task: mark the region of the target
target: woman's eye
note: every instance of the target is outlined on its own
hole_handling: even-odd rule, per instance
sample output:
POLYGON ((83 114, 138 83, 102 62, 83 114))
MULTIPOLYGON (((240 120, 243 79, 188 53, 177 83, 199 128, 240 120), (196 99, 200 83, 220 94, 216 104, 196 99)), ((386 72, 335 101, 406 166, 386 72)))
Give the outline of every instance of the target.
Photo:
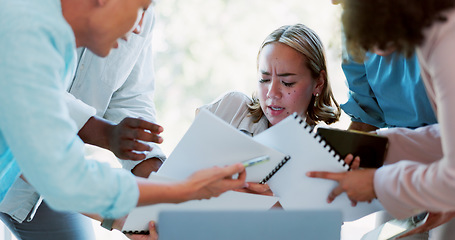
POLYGON ((259 83, 263 83, 271 81, 268 79, 261 79, 260 78, 259 83))
POLYGON ((282 81, 282 84, 287 87, 290 87, 294 85, 296 83, 294 82, 290 82, 292 83, 282 81))

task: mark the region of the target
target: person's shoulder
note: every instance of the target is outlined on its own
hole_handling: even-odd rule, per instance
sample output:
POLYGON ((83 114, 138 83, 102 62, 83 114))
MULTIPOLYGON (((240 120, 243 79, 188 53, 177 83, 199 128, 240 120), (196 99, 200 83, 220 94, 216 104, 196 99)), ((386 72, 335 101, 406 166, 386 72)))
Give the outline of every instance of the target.
POLYGON ((236 91, 231 91, 225 93, 218 98, 218 99, 214 101, 217 102, 220 107, 233 108, 238 109, 244 107, 245 107, 252 102, 252 99, 244 93, 236 91))
POLYGON ((9 25, 13 28, 31 28, 42 25, 60 25, 64 23, 67 23, 63 16, 60 1, 50 0, 37 1, 27 0, 20 0, 16 1, 0 1, 0 11, 2 14, 2 20, 5 19, 13 20, 15 22, 11 22, 5 26, 9 25))
POLYGON ((8 35, 14 36, 16 38, 32 38, 27 41, 48 41, 55 45, 62 40, 74 39, 74 35, 72 29, 63 17, 61 7, 60 1, 50 0, 37 1, 27 0, 20 0, 16 1, 0 1, 0 14, 2 17, 0 20, 0 31, 6 31, 8 35))
POLYGON ((224 99, 228 99, 234 101, 244 102, 249 103, 252 101, 251 97, 250 97, 244 93, 236 91, 231 91, 226 93, 225 93, 223 97, 224 99))
POLYGON ((206 109, 219 116, 223 116, 230 119, 233 115, 238 115, 239 112, 248 112, 248 106, 252 101, 250 97, 243 93, 235 91, 231 91, 223 94, 210 103, 202 106, 198 108, 198 110, 202 109, 206 109))
POLYGON ((16 56, 21 55, 23 60, 31 61, 50 62, 56 63, 64 65, 66 61, 74 57, 75 41, 73 30, 63 17, 60 1, 52 0, 35 1, 31 0, 18 0, 16 1, 0 1, 0 37, 0 45, 2 46, 0 51, 6 55, 16 56))

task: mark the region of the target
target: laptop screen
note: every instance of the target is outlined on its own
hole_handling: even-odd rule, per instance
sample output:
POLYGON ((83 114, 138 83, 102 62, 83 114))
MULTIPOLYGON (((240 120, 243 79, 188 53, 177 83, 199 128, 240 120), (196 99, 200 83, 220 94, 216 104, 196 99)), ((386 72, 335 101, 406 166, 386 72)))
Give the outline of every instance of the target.
POLYGON ((160 240, 180 240, 184 239, 207 240, 252 240, 256 239, 265 240, 308 239, 327 240, 340 239, 342 219, 341 212, 337 211, 318 210, 310 211, 296 211, 273 210, 265 211, 221 211, 164 211, 160 213, 157 228, 160 240))

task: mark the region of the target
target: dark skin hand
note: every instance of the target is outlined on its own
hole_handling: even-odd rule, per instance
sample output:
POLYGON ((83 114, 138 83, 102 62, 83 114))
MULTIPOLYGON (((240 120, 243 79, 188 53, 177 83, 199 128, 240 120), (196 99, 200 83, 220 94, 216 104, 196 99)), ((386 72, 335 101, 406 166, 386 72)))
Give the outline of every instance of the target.
POLYGON ((158 158, 150 158, 143 161, 134 167, 131 171, 135 176, 146 178, 152 173, 150 172, 156 172, 161 167, 162 163, 162 161, 158 158))
POLYGON ((159 135, 164 129, 160 126, 139 118, 126 118, 116 125, 99 117, 93 116, 87 122, 78 133, 81 139, 86 143, 98 146, 110 150, 120 159, 137 160, 142 160, 146 157, 145 153, 138 153, 144 151, 150 151, 151 147, 147 144, 139 141, 149 142, 162 143, 163 139, 159 135))

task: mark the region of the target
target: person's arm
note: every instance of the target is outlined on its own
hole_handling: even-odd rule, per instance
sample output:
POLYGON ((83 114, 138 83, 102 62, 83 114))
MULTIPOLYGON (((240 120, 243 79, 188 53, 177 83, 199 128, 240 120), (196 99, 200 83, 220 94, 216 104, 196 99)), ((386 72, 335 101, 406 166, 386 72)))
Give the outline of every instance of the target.
POLYGON ((431 164, 421 164, 408 162, 396 165, 394 169, 385 168, 375 176, 375 186, 377 190, 379 199, 383 202, 384 207, 399 216, 407 215, 414 210, 428 210, 432 212, 450 211, 454 209, 455 191, 453 181, 455 173, 455 126, 453 122, 455 118, 455 112, 453 107, 455 84, 453 80, 455 70, 450 63, 455 60, 455 47, 452 40, 455 36, 455 14, 452 10, 449 14, 449 20, 443 24, 434 26, 427 32, 425 44, 419 50, 419 57, 421 62, 423 76, 428 78, 427 88, 428 94, 434 101, 437 111, 441 139, 443 158, 431 164), (381 186, 383 184, 395 186, 387 189, 381 186), (407 191, 399 191, 404 188, 407 191))
MULTIPOLYGON (((340 105, 345 113, 351 117, 352 122, 363 123, 376 127, 376 128, 385 127, 384 118, 384 114, 378 103, 375 95, 370 85, 367 74, 365 63, 358 63, 353 60, 347 54, 347 59, 343 59, 342 68, 345 75, 349 90, 349 97, 346 103, 340 105)), ((372 54, 367 57, 377 57, 372 54)))
POLYGON ((53 20, 52 23, 35 26, 22 25, 9 29, 13 35, 3 37, 1 51, 7 61, 1 61, 0 70, 3 79, 9 79, 0 83, 0 111, 2 115, 0 121, 2 140, 11 151, 24 176, 46 200, 50 206, 56 209, 85 212, 96 212, 106 216, 122 216, 135 206, 139 195, 137 185, 134 178, 129 173, 111 168, 108 164, 85 160, 84 155, 84 145, 77 135, 77 126, 69 116, 69 112, 64 100, 64 80, 70 78, 74 62, 74 55, 73 34, 70 27, 53 20), (49 43, 49 39, 55 39, 54 44, 49 43), (21 46, 19 49, 10 46, 21 46), (43 31, 43 27, 49 31, 43 31))
POLYGON ((360 122, 356 122, 354 121, 349 125, 348 130, 354 130, 358 131, 369 132, 374 131, 378 129, 379 128, 372 125, 360 122))
MULTIPOLYGON (((127 43, 120 47, 112 58, 124 59, 128 59, 128 63, 122 63, 123 68, 128 71, 126 65, 134 63, 126 79, 123 83, 112 95, 103 117, 114 122, 118 122, 127 116, 132 117, 139 117, 152 122, 156 122, 156 113, 154 100, 155 80, 153 64, 152 41, 152 33, 154 22, 153 8, 151 7, 145 12, 140 35, 133 34, 127 43)), ((132 173, 138 176, 147 177, 153 171, 157 171, 166 158, 160 147, 156 144, 150 143, 151 152, 147 155, 145 160, 141 161, 133 161, 120 159, 120 162, 125 169, 131 170, 132 173)), ((109 69, 117 67, 113 65, 108 65, 109 69)), ((120 76, 110 75, 114 77, 120 76)))
POLYGON ((384 163, 385 164, 392 164, 404 159, 409 159, 427 164, 437 161, 443 157, 439 124, 435 124, 415 129, 401 128, 380 129, 376 131, 377 134, 388 138, 388 148, 384 163))
POLYGON ((161 143, 162 139, 159 135, 164 129, 160 126, 141 119, 133 118, 126 118, 118 124, 111 123, 106 120, 93 116, 86 123, 81 129, 78 134, 85 143, 95 145, 110 150, 119 158, 124 159, 140 160, 145 158, 146 154, 137 152, 150 151, 150 146, 140 141, 161 143))
MULTIPOLYGON (((320 177, 338 181, 342 187, 337 187, 332 198, 345 191, 351 199, 359 201, 370 200, 377 197, 387 211, 397 218, 405 218, 425 211, 434 212, 446 212, 455 210, 455 186, 453 182, 455 174, 455 133, 455 126, 453 122, 455 118, 455 112, 453 107, 455 86, 453 79, 455 71, 451 63, 455 61, 455 45, 452 44, 455 37, 455 11, 450 11, 449 20, 441 25, 437 24, 425 33, 427 38, 423 46, 419 50, 423 75, 429 79, 426 85, 430 98, 434 100, 439 123, 443 157, 429 164, 419 162, 420 158, 418 156, 411 161, 401 160, 394 164, 386 165, 376 170, 367 169, 338 174, 334 173, 308 173, 313 177, 320 177)), ((423 131, 419 134, 425 134, 429 132, 423 131)), ((440 151, 437 149, 430 149, 430 151, 440 151)))
MULTIPOLYGON (((153 124, 141 119, 124 118, 118 125, 109 121, 96 116, 96 110, 92 107, 77 99, 71 93, 65 93, 65 100, 69 110, 71 118, 75 121, 79 130, 78 135, 84 142, 90 144, 107 149, 113 152, 118 158, 123 159, 141 160, 146 157, 145 153, 140 153, 140 151, 148 151, 152 148, 148 145, 152 142, 142 143, 136 140, 147 141, 151 141, 159 143, 163 140, 158 136, 159 132, 147 128, 148 132, 144 132, 146 126, 156 128, 153 124), (143 127, 138 126, 143 125, 143 127)), ((153 157, 134 167, 132 171, 135 176, 148 177, 150 171, 157 171, 162 164, 162 160, 158 158, 153 157)))
MULTIPOLYGON (((70 79, 74 63, 74 42, 72 30, 64 21, 58 6, 49 6, 41 3, 35 5, 32 11, 26 11, 31 19, 41 19, 45 14, 47 22, 36 21, 32 24, 23 24, 19 26, 1 26, 0 32, 4 44, 0 44, 0 50, 7 61, 0 60, 0 74, 5 81, 0 81, 0 111, 3 115, 0 119, 0 149, 3 157, 12 158, 13 162, 17 162, 25 178, 43 197, 52 208, 59 210, 95 213, 108 218, 117 218, 126 215, 134 206, 166 202, 180 202, 192 199, 199 199, 217 196, 225 191, 245 186, 245 174, 243 164, 237 164, 221 168, 217 167, 197 172, 186 181, 170 186, 151 182, 144 179, 137 178, 125 170, 112 168, 106 163, 84 158, 84 144, 77 135, 77 126, 70 116, 64 100, 64 80, 70 79), (239 173, 239 179, 232 179, 232 175, 239 173), (21 46, 14 49, 10 46, 21 46), (43 5, 47 8, 40 9, 43 5)), ((4 14, 5 21, 16 21, 21 15, 4 14)), ((29 10, 30 5, 19 9, 29 10)))
POLYGON ((134 167, 131 171, 135 176, 146 178, 153 172, 157 172, 163 163, 163 160, 159 158, 155 157, 151 157, 146 159, 142 161, 134 167))
MULTIPOLYGON (((242 162, 224 167, 215 167, 199 170, 193 174, 186 180, 175 183, 164 184, 162 183, 154 183, 148 180, 141 178, 137 178, 137 182, 140 190, 140 197, 138 201, 138 206, 154 204, 165 202, 170 203, 178 203, 198 199, 207 199, 218 196, 228 190, 233 190, 244 187, 249 187, 245 182, 246 176, 245 168, 242 162), (231 178, 234 174, 239 174, 236 179, 231 178)), ((126 219, 126 215, 112 221, 110 227, 113 229, 121 230, 126 219)), ((102 222, 107 219, 97 214, 87 213, 82 213, 86 216, 99 221, 102 222)))

